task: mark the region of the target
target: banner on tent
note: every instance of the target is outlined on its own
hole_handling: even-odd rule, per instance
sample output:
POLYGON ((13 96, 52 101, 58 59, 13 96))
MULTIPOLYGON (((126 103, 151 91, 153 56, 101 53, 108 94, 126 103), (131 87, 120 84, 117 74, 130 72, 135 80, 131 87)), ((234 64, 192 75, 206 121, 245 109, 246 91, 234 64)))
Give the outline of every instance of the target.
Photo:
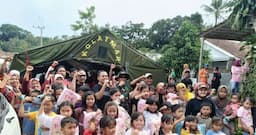
POLYGON ((121 59, 121 55, 120 51, 117 47, 117 43, 109 37, 108 36, 104 36, 98 35, 99 36, 95 39, 92 39, 89 43, 84 46, 84 50, 81 52, 81 56, 83 57, 87 57, 88 55, 88 50, 94 45, 100 42, 103 42, 111 46, 111 47, 114 51, 115 55, 115 61, 119 63, 120 63, 121 59))

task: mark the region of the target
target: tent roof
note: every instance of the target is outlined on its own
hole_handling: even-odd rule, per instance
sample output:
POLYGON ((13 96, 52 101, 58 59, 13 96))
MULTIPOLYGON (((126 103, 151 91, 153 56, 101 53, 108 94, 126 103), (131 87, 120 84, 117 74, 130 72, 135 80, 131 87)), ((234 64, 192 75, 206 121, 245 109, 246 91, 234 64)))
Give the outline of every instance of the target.
POLYGON ((206 30, 201 33, 201 37, 207 38, 218 39, 231 40, 244 41, 247 36, 253 33, 253 29, 249 29, 237 30, 232 29, 230 24, 226 21, 223 22, 217 25, 212 28, 206 30))
POLYGON ((112 63, 114 63, 120 67, 123 67, 130 74, 131 78, 135 78, 150 71, 153 75, 156 81, 164 81, 166 74, 166 70, 160 64, 155 62, 146 56, 142 54, 135 49, 130 46, 126 41, 118 37, 112 33, 108 30, 103 30, 101 32, 64 41, 40 47, 16 54, 14 57, 11 67, 11 69, 16 69, 22 72, 25 71, 25 66, 28 64, 33 65, 37 71, 44 72, 46 68, 50 65, 52 61, 56 60, 65 65, 71 67, 84 68, 88 70, 108 70, 108 66, 112 63))

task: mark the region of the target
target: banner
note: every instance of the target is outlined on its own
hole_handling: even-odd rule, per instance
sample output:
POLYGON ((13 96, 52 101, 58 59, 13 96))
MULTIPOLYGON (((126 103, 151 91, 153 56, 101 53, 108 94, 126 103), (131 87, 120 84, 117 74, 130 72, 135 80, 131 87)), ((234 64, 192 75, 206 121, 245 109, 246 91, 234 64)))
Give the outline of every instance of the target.
POLYGON ((81 99, 81 96, 73 91, 69 89, 64 89, 61 94, 59 98, 58 97, 57 105, 59 105, 63 102, 65 101, 69 101, 74 104, 78 101, 77 100, 81 99))

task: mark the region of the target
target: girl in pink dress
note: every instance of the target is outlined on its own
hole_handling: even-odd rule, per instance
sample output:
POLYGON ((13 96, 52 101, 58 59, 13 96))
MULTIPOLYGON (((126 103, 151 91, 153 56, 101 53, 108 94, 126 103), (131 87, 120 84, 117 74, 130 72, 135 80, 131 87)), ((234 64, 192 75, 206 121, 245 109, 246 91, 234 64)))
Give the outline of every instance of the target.
POLYGON ((98 132, 99 130, 98 123, 102 116, 102 114, 101 110, 97 108, 95 100, 96 99, 94 93, 95 92, 89 91, 88 90, 82 98, 82 107, 75 109, 75 117, 79 122, 80 135, 82 135, 85 129, 89 128, 89 124, 91 120, 91 119, 95 119, 98 132))
POLYGON ((127 128, 127 124, 126 123, 127 119, 126 115, 123 114, 124 112, 120 110, 118 106, 115 102, 110 101, 106 103, 104 109, 104 115, 110 116, 111 117, 115 119, 116 119, 116 128, 115 135, 124 135, 127 128))

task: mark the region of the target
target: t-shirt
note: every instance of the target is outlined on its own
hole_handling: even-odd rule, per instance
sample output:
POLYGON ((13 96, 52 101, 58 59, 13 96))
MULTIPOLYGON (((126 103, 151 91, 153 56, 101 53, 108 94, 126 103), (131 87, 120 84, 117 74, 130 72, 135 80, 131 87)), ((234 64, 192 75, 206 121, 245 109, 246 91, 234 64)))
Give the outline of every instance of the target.
POLYGON ((226 134, 221 131, 215 132, 212 130, 208 130, 206 134, 207 135, 224 135, 226 134))
POLYGON ((212 120, 209 116, 208 118, 203 118, 199 116, 198 119, 198 124, 205 124, 206 130, 211 128, 211 124, 212 120))
POLYGON ((248 127, 253 126, 253 122, 252 113, 251 109, 247 109, 249 110, 245 109, 242 105, 238 110, 237 112, 237 116, 242 119, 240 120, 248 127))
POLYGON ((211 117, 215 116, 215 105, 211 100, 207 98, 201 99, 194 98, 192 99, 188 102, 186 106, 186 110, 185 114, 186 116, 188 115, 192 115, 196 116, 200 111, 200 107, 202 103, 206 102, 211 104, 212 106, 211 110, 212 110, 211 114, 210 115, 211 117))
MULTIPOLYGON (((23 118, 22 128, 23 134, 29 135, 33 135, 35 132, 35 125, 34 121, 30 120, 27 118, 23 118)), ((38 110, 40 106, 34 105, 31 103, 25 103, 24 106, 24 111, 27 112, 33 112, 38 110)))
POLYGON ((160 112, 154 113, 152 113, 148 111, 144 111, 143 113, 145 118, 145 125, 144 129, 146 130, 150 130, 150 134, 148 135, 153 135, 155 131, 155 125, 161 124, 161 120, 162 114, 160 112))
MULTIPOLYGON (((28 119, 34 121, 35 123, 35 133, 34 131, 35 135, 38 135, 39 127, 39 123, 37 115, 38 115, 38 111, 34 111, 36 112, 29 112, 28 115, 28 119)), ((57 115, 53 112, 52 112, 47 115, 49 116, 53 116, 57 115)))
MULTIPOLYGON (((107 102, 110 101, 110 97, 109 88, 107 87, 102 98, 100 100, 96 100, 96 103, 97 107, 101 109, 102 110, 104 110, 104 107, 107 102)), ((101 85, 97 84, 91 89, 96 93, 99 92, 102 87, 101 85)))
POLYGON ((242 66, 232 66, 231 69, 232 76, 231 81, 237 82, 241 82, 242 78, 243 70, 242 66))
MULTIPOLYGON (((148 130, 142 129, 144 130, 140 131, 138 135, 149 135, 150 133, 150 131, 148 130)), ((127 130, 125 134, 126 135, 133 135, 131 134, 132 132, 132 128, 131 128, 127 130)))

